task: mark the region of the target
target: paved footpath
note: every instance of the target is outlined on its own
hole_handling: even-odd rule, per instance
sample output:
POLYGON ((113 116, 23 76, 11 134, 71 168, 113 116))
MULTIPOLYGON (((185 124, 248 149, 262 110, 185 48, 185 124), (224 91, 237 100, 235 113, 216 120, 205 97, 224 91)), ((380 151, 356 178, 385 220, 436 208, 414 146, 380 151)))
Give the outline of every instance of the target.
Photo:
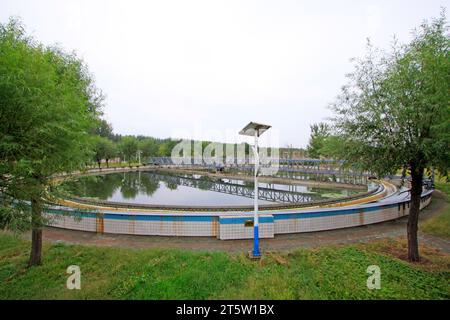
MULTIPOLYGON (((46 227, 43 232, 44 240, 48 241, 87 245, 138 248, 176 248, 186 250, 211 251, 244 252, 252 249, 252 240, 220 240, 210 237, 178 237, 146 236, 103 234, 46 227)), ((389 238, 406 237, 406 230, 407 216, 397 220, 359 227, 317 232, 277 235, 272 239, 261 239, 262 250, 271 251, 286 251, 298 248, 311 248, 334 244, 349 244, 389 238)), ((420 220, 426 220, 445 209, 447 204, 442 193, 435 191, 431 204, 421 213, 420 220)), ((419 232, 419 241, 432 246, 446 253, 450 253, 450 241, 419 232)))

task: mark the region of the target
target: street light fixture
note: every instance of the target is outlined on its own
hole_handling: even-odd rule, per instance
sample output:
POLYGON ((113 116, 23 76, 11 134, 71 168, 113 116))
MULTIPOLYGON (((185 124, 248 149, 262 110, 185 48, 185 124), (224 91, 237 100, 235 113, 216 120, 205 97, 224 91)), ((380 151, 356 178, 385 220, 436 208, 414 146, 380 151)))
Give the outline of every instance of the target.
POLYGON ((253 122, 249 122, 239 133, 240 135, 253 136, 255 140, 253 148, 255 160, 254 167, 255 165, 254 172, 254 221, 253 225, 254 229, 254 244, 252 254, 252 258, 260 258, 261 256, 259 245, 259 232, 258 209, 258 180, 259 162, 258 139, 264 132, 268 130, 272 126, 257 123, 253 122))

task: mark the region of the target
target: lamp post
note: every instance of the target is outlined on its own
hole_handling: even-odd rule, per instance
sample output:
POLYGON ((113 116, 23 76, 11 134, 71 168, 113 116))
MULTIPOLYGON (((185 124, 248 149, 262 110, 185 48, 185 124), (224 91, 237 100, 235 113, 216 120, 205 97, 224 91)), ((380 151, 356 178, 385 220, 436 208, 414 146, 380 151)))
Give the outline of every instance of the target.
POLYGON ((251 254, 253 258, 260 258, 261 256, 259 245, 259 230, 258 207, 258 181, 259 161, 258 138, 266 131, 272 126, 257 123, 253 122, 249 122, 238 134, 249 136, 253 136, 255 140, 253 148, 255 160, 254 167, 254 221, 253 225, 254 231, 254 237, 253 250, 251 254))
POLYGON ((137 151, 138 159, 138 165, 142 164, 141 163, 141 155, 142 151, 140 150, 137 151))

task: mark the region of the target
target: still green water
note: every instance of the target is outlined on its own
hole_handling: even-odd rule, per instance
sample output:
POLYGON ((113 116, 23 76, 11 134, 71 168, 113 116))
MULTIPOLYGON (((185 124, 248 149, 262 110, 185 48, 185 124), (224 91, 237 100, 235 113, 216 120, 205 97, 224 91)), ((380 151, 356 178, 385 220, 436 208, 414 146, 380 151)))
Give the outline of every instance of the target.
MULTIPOLYGON (((64 182, 62 188, 74 196, 134 204, 206 206, 249 205, 253 204, 253 192, 254 186, 252 182, 225 178, 217 179, 199 175, 176 175, 164 173, 146 172, 128 172, 124 173, 112 173, 94 176, 82 177, 64 182)), ((259 204, 307 202, 347 196, 365 191, 341 188, 321 188, 298 185, 259 183, 259 204)))

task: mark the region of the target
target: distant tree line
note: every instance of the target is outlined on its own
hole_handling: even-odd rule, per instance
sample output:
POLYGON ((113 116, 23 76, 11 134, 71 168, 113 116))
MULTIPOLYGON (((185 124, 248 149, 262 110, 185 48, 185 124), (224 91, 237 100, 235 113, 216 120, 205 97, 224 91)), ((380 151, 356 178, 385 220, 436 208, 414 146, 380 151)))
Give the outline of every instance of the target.
MULTIPOLYGON (((150 157, 171 157, 173 148, 182 140, 169 138, 164 139, 140 135, 135 136, 131 135, 123 135, 114 133, 112 125, 103 119, 99 119, 97 127, 93 130, 94 142, 94 147, 93 160, 99 168, 104 161, 107 167, 113 159, 121 162, 136 163, 140 160, 142 164, 150 157)), ((278 152, 281 156, 288 153, 291 158, 293 154, 304 156, 306 152, 300 148, 279 148, 278 152)), ((200 142, 202 155, 207 146, 215 142, 211 141, 200 141, 192 140, 191 155, 194 156, 194 149, 193 144, 200 142)), ((230 147, 234 148, 236 156, 237 144, 225 144, 224 142, 222 151, 224 156, 226 155, 226 149, 230 147)), ((244 149, 246 157, 251 154, 251 147, 248 143, 244 143, 244 149)), ((271 157, 271 151, 269 147, 266 152, 271 157)), ((212 156, 216 155, 213 149, 212 156)))
POLYGON ((169 138, 165 139, 143 136, 141 135, 137 136, 114 134, 111 125, 103 119, 101 119, 98 127, 95 131, 94 155, 93 160, 100 166, 101 162, 105 161, 107 166, 109 166, 110 161, 117 158, 120 162, 137 163, 141 157, 141 163, 145 158, 152 157, 157 157, 170 156, 173 148, 180 140, 171 139, 169 138))

